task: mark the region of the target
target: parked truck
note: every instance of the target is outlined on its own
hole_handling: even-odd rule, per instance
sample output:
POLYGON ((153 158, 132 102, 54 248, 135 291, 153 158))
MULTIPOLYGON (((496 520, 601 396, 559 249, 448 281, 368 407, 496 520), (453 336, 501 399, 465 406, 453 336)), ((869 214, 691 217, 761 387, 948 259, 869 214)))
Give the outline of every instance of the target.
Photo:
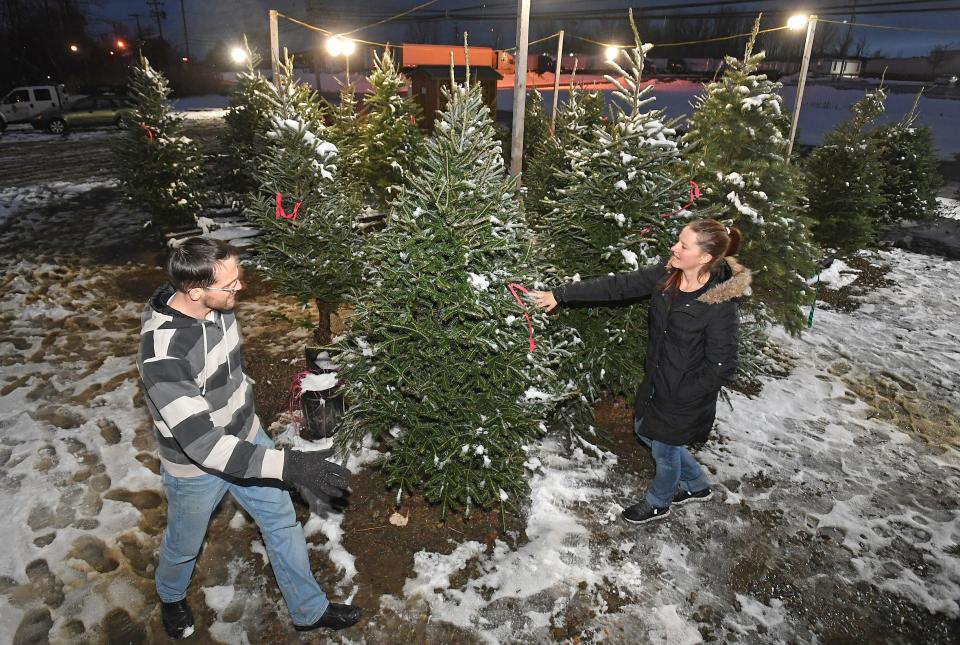
POLYGON ((53 85, 23 86, 14 88, 0 100, 0 132, 9 124, 29 122, 35 115, 52 110, 63 109, 72 101, 81 97, 68 95, 63 85, 53 85))

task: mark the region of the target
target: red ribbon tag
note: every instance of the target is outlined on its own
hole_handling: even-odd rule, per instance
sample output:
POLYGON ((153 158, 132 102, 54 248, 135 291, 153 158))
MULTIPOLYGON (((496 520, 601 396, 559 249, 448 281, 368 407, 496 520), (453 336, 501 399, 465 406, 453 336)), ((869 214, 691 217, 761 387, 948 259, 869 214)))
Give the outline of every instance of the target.
POLYGON ((506 286, 513 296, 518 305, 522 308, 525 316, 529 332, 529 352, 534 353, 536 346, 534 339, 531 319, 524 304, 517 293, 518 290, 529 295, 529 291, 518 283, 510 283, 506 286))
POLYGON ((152 130, 149 126, 144 123, 141 123, 140 126, 146 133, 146 138, 148 143, 152 143, 154 140, 154 134, 152 130))
MULTIPOLYGON (((659 215, 660 218, 670 218, 689 208, 700 196, 700 189, 696 181, 690 180, 689 183, 691 187, 689 194, 689 201, 679 209, 672 212, 659 215)), ((641 230, 639 235, 644 236, 653 230, 653 228, 648 226, 641 230)))
POLYGON ((277 192, 276 196, 275 219, 292 219, 295 223, 298 212, 302 202, 296 201, 292 212, 288 215, 284 210, 282 204, 283 197, 281 193, 277 192))

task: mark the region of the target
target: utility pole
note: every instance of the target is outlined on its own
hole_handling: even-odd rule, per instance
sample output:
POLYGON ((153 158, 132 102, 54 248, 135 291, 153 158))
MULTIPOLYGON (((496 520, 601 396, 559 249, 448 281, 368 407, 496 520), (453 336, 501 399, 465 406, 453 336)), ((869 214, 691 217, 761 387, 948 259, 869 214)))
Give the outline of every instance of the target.
POLYGON ((553 91, 552 108, 550 130, 551 134, 555 132, 555 124, 558 102, 559 85, 562 65, 562 57, 564 38, 564 30, 560 30, 558 37, 557 58, 556 62, 555 77, 553 91))
POLYGON ((147 0, 147 3, 151 8, 150 12, 151 16, 156 18, 158 28, 158 32, 160 41, 164 40, 162 29, 162 19, 166 18, 165 12, 163 9, 164 2, 160 0, 147 0))
POLYGON ((272 81, 277 85, 279 76, 279 47, 278 24, 278 11, 272 9, 268 11, 271 55, 272 81))
POLYGON ((186 17, 184 9, 184 0, 180 0, 181 12, 183 26, 185 49, 187 59, 190 59, 190 55, 189 42, 186 17))
POLYGON ((527 73, 528 41, 530 0, 518 0, 518 14, 515 62, 515 74, 513 112, 511 156, 511 165, 510 174, 518 179, 517 189, 520 189, 521 181, 525 109, 525 100, 527 73))
POLYGON ((138 13, 132 13, 128 16, 135 18, 137 38, 138 42, 142 42, 143 38, 143 34, 141 26, 140 19, 144 14, 138 13))
POLYGON ((802 99, 814 38, 817 19, 817 15, 809 15, 807 26, 807 31, 802 62, 798 82, 797 94, 792 119, 787 152, 787 159, 788 161, 792 153, 798 122, 802 99))

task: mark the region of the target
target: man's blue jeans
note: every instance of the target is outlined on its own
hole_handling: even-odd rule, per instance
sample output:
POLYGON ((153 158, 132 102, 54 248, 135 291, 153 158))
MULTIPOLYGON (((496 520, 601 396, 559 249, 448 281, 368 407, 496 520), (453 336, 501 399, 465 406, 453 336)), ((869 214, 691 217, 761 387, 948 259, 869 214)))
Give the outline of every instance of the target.
POLYGON ((663 508, 671 505, 679 483, 685 490, 695 492, 709 487, 709 483, 702 469, 684 446, 667 444, 649 438, 641 434, 642 421, 638 418, 635 422, 635 434, 640 441, 651 448, 656 470, 655 476, 646 494, 646 501, 653 507, 663 508))
MULTIPOLYGON (((158 594, 162 602, 172 602, 184 599, 212 513, 228 490, 254 519, 260 529, 274 574, 294 624, 309 625, 317 621, 326 610, 329 600, 312 575, 304 533, 301 525, 297 520, 289 494, 284 488, 269 486, 247 486, 212 475, 188 478, 175 477, 163 471, 163 484, 168 503, 168 523, 161 542, 159 562, 155 577, 158 594)), ((273 448, 273 441, 261 429, 253 442, 273 448)))

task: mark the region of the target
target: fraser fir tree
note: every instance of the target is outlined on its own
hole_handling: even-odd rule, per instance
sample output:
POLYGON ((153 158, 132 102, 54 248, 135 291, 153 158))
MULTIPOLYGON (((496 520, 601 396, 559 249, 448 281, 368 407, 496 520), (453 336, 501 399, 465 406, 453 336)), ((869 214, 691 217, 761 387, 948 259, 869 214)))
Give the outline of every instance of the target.
POLYGON ((939 172, 939 164, 931 130, 927 126, 916 124, 922 90, 917 96, 912 109, 901 121, 882 126, 873 133, 873 138, 876 142, 884 172, 881 190, 885 198, 885 206, 881 212, 878 224, 882 230, 902 219, 925 219, 935 215, 937 208, 936 196, 943 183, 943 179, 939 172))
MULTIPOLYGON (((679 161, 674 129, 661 110, 652 109, 652 86, 641 87, 641 77, 646 53, 653 45, 642 44, 634 26, 635 48, 623 51, 627 62, 625 69, 613 62, 614 70, 624 78, 607 77, 617 88, 614 95, 622 104, 613 105, 609 126, 596 123, 589 132, 590 138, 571 130, 556 197, 544 199, 552 211, 537 230, 544 261, 552 264, 551 272, 562 281, 633 270, 663 258, 683 224, 684 216, 664 217, 677 211, 689 196, 689 182, 675 178, 674 167, 679 161)), ((621 308, 568 309, 561 312, 559 320, 575 329, 584 344, 560 367, 563 380, 573 382, 583 397, 564 414, 581 421, 590 418, 590 406, 604 391, 631 397, 642 380, 647 331, 647 307, 643 304, 621 308)))
POLYGON ((420 114, 419 106, 410 96, 404 97, 399 94, 405 82, 397 69, 388 48, 382 56, 375 56, 373 70, 369 78, 372 88, 364 99, 363 116, 359 126, 359 140, 358 153, 361 165, 362 182, 371 190, 373 203, 383 209, 392 198, 394 190, 403 182, 404 174, 410 170, 410 165, 417 156, 423 138, 417 125, 420 114))
POLYGON ((126 194, 130 200, 150 213, 153 225, 158 229, 168 229, 193 223, 202 205, 201 180, 202 176, 201 155, 195 143, 183 135, 182 118, 175 116, 167 100, 172 90, 163 74, 153 68, 145 57, 141 56, 137 65, 132 67, 127 91, 137 104, 130 128, 119 147, 118 156, 126 194))
POLYGON ((237 83, 230 96, 228 112, 225 117, 227 127, 225 141, 229 152, 226 159, 226 171, 224 181, 224 188, 242 194, 252 190, 255 186, 255 160, 262 150, 272 108, 270 82, 256 69, 260 59, 258 54, 250 48, 244 35, 244 44, 247 64, 246 69, 237 76, 237 83))
POLYGON ((355 296, 356 315, 350 319, 346 338, 338 344, 348 410, 337 433, 340 446, 354 446, 369 432, 389 449, 381 464, 389 485, 397 488, 397 500, 416 490, 440 506, 441 517, 451 510, 498 507, 503 511, 517 503, 525 489, 526 449, 544 429, 542 421, 555 396, 550 347, 542 345, 543 313, 530 313, 539 346, 530 353, 526 317, 507 288, 513 281, 531 288, 535 279, 526 225, 514 197, 515 183, 506 175, 500 143, 495 139, 492 119, 478 84, 470 84, 444 89, 447 105, 393 205, 389 226, 370 237, 367 286, 355 296))
POLYGON ((559 103, 555 123, 555 131, 551 133, 549 127, 549 118, 543 106, 542 98, 537 90, 528 94, 524 134, 524 162, 523 181, 525 189, 524 205, 531 224, 537 226, 555 206, 548 199, 555 200, 558 191, 569 177, 562 172, 566 162, 566 151, 577 146, 591 145, 597 133, 606 128, 603 116, 603 96, 598 92, 582 92, 572 82, 565 101, 559 103))
POLYGON ((807 163, 807 190, 810 212, 814 220, 813 232, 818 241, 825 247, 850 253, 866 247, 875 242, 878 224, 886 207, 886 196, 882 189, 884 182, 884 169, 877 140, 867 132, 867 128, 884 113, 886 90, 881 87, 868 93, 851 107, 851 117, 825 136, 823 145, 814 150, 807 163))
POLYGON ((369 187, 365 182, 365 176, 363 165, 361 135, 361 123, 354 85, 342 85, 337 105, 327 103, 324 108, 328 111, 330 125, 326 131, 327 139, 337 147, 339 153, 338 170, 339 183, 342 191, 352 193, 357 200, 366 201, 369 197, 369 187))
POLYGON ((325 139, 321 105, 312 89, 294 79, 292 59, 288 58, 281 63, 279 85, 268 84, 271 108, 266 147, 257 158, 258 190, 249 197, 246 213, 249 219, 263 231, 256 245, 260 267, 281 293, 297 297, 304 303, 315 303, 320 314, 316 334, 319 343, 330 343, 330 317, 348 289, 355 287, 359 278, 360 242, 356 221, 359 205, 339 189, 336 147, 325 139))
POLYGON ((703 94, 694 103, 695 110, 683 140, 686 171, 701 187, 700 207, 703 213, 730 223, 742 231, 744 238, 738 256, 752 271, 754 296, 743 304, 748 321, 763 326, 770 320, 783 324, 791 333, 799 333, 805 321, 800 307, 814 296, 804 280, 816 272, 817 249, 811 242, 807 221, 804 217, 801 174, 786 158, 788 123, 779 92, 781 85, 756 72, 765 55, 752 50, 760 23, 758 17, 742 60, 726 57, 723 77, 707 85, 703 94))

